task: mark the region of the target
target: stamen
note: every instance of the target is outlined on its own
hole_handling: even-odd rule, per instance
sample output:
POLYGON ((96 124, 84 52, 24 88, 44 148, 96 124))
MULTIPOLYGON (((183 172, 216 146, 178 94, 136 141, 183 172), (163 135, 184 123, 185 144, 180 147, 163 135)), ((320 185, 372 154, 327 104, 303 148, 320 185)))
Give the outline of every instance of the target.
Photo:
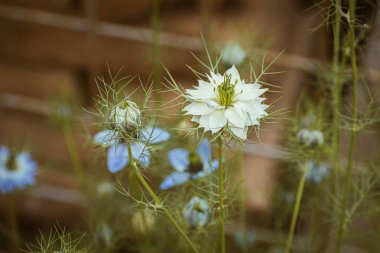
POLYGON ((8 159, 7 160, 6 165, 6 169, 10 170, 11 171, 16 170, 17 168, 16 158, 14 154, 11 153, 8 159))
POLYGON ((234 95, 234 89, 237 83, 237 81, 234 82, 236 83, 231 83, 231 75, 226 75, 224 76, 224 80, 218 87, 218 96, 220 103, 224 105, 225 106, 230 106, 232 102, 234 95))

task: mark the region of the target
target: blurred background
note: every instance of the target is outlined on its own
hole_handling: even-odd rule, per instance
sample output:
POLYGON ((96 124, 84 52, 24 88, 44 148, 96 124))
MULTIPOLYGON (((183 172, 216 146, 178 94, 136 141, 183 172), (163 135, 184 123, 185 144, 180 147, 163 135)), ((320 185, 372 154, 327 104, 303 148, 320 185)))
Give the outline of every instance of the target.
MULTIPOLYGON (((83 197, 72 171, 72 167, 63 134, 48 119, 52 99, 56 97, 68 97, 77 102, 81 112, 79 123, 75 125, 75 144, 80 150, 80 156, 87 168, 97 170, 89 160, 93 157, 94 148, 86 143, 88 135, 93 133, 91 116, 81 108, 91 108, 97 93, 95 77, 107 75, 109 69, 115 73, 120 71, 120 76, 137 74, 144 80, 150 78, 159 85, 162 72, 161 64, 168 68, 174 77, 186 86, 192 85, 196 80, 186 65, 200 66, 190 52, 200 55, 204 53, 202 38, 217 51, 228 41, 238 41, 245 47, 252 57, 264 55, 269 62, 285 50, 272 67, 284 73, 269 78, 268 82, 282 87, 281 101, 277 105, 291 110, 301 90, 312 82, 317 64, 330 61, 332 32, 328 24, 317 29, 324 21, 317 8, 311 8, 316 2, 311 0, 102 0, 0 0, 0 144, 13 145, 28 145, 40 167, 37 186, 18 199, 22 224, 26 227, 48 226, 57 221, 69 226, 77 223, 84 212, 83 197)), ((258 224, 266 222, 265 218, 270 210, 270 196, 276 184, 279 161, 283 154, 280 147, 282 124, 281 120, 274 126, 269 126, 262 132, 261 145, 247 144, 245 148, 247 201, 251 222, 258 224)), ((360 60, 364 66, 377 70, 380 66, 380 20, 375 18, 378 8, 375 1, 363 1, 364 8, 359 10, 361 19, 375 24, 363 46, 363 53, 360 60)), ((361 152, 368 154, 377 152, 374 139, 365 141, 361 152)), ((378 72, 374 71, 370 78, 377 80, 378 72)), ((0 201, 0 207, 6 205, 5 201, 0 201)), ((164 99, 169 99, 171 95, 166 93, 164 99)))

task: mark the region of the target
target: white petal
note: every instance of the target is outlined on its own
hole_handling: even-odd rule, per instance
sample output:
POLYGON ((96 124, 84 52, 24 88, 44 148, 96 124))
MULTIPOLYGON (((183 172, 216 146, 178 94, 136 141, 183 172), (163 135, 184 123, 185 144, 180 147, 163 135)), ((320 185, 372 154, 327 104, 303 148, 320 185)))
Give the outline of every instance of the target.
POLYGON ((243 84, 245 85, 240 85, 240 87, 235 87, 235 99, 241 101, 246 101, 253 100, 257 98, 269 89, 259 89, 252 87, 248 87, 252 84, 243 84))
POLYGON ((198 123, 200 122, 200 117, 202 116, 198 116, 196 115, 192 117, 191 121, 198 123))
POLYGON ((235 108, 231 106, 226 109, 224 114, 228 121, 228 123, 236 127, 240 128, 244 128, 246 119, 240 116, 240 114, 234 109, 235 108))
POLYGON ((210 76, 207 76, 211 84, 216 85, 216 86, 220 84, 224 81, 224 77, 218 73, 216 75, 214 72, 210 71, 211 78, 210 76))
POLYGON ((248 129, 247 127, 243 128, 240 128, 232 127, 228 129, 233 133, 231 134, 233 134, 237 137, 244 141, 245 140, 247 139, 247 133, 248 129))
POLYGON ((209 119, 209 126, 211 130, 212 133, 216 133, 217 132, 227 124, 227 120, 223 111, 221 110, 217 110, 210 114, 209 119))
POLYGON ((203 80, 198 80, 198 85, 200 88, 209 89, 209 88, 213 89, 214 87, 215 86, 211 83, 203 80))
POLYGON ((210 130, 209 123, 209 116, 211 115, 207 114, 209 115, 204 115, 200 117, 199 126, 199 127, 204 128, 205 133, 206 132, 210 130))
POLYGON ((233 65, 231 68, 226 71, 224 75, 231 75, 231 83, 240 83, 241 81, 239 73, 235 66, 233 65))
POLYGON ((217 96, 216 95, 214 91, 214 88, 210 86, 204 86, 202 87, 197 87, 194 89, 186 89, 186 93, 189 95, 190 99, 200 101, 208 100, 213 99, 217 96))
POLYGON ((213 110, 208 104, 201 102, 192 102, 182 110, 188 112, 185 114, 198 115, 203 115, 208 114, 212 112, 213 112, 213 110))

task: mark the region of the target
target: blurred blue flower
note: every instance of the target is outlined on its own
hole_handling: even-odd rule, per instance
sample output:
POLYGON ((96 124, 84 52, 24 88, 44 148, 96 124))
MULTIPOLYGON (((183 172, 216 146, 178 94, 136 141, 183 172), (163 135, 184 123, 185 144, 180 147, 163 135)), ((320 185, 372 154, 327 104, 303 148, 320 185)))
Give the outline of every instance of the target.
POLYGON ((209 216, 209 207, 206 201, 196 196, 194 196, 186 205, 183 211, 184 218, 186 222, 187 223, 188 223, 190 227, 194 228, 198 228, 203 226, 207 224, 209 216))
POLYGON ((309 183, 313 183, 317 184, 321 183, 323 179, 327 176, 329 172, 329 168, 328 164, 324 163, 316 163, 312 161, 308 161, 306 164, 305 168, 306 170, 306 179, 309 183))
POLYGON ((103 224, 101 227, 99 233, 98 231, 98 236, 101 243, 105 244, 105 246, 110 247, 112 246, 113 238, 114 234, 112 229, 106 224, 103 224))
POLYGON ((174 149, 170 150, 168 154, 168 158, 170 163, 176 171, 172 173, 162 181, 159 189, 166 190, 174 186, 182 184, 186 182, 191 179, 197 179, 207 175, 218 169, 218 161, 216 160, 211 161, 211 147, 207 140, 203 140, 198 147, 196 152, 191 152, 185 149, 179 148, 174 149))
POLYGON ((303 128, 297 133, 297 137, 299 141, 299 142, 308 147, 314 147, 323 144, 324 140, 324 136, 322 132, 317 130, 310 130, 303 128))
MULTIPOLYGON (((94 137, 93 141, 97 144, 104 146, 109 146, 107 157, 107 164, 108 168, 111 173, 117 173, 125 167, 130 163, 128 150, 127 145, 118 141, 120 139, 119 135, 116 131, 112 130, 104 130, 97 133, 94 137)), ((152 127, 148 127, 139 131, 137 135, 137 139, 131 143, 132 157, 141 164, 145 168, 149 166, 150 162, 150 152, 147 148, 147 144, 155 144, 163 142, 167 140, 171 137, 170 133, 160 128, 152 127)))
POLYGON ((26 152, 22 152, 17 154, 13 154, 8 147, 4 146, 0 146, 0 192, 4 193, 8 193, 18 189, 23 189, 28 186, 35 184, 35 178, 37 167, 36 162, 32 159, 30 154, 26 152))
POLYGON ((229 65, 234 65, 238 66, 243 62, 246 57, 247 56, 245 51, 238 42, 228 42, 224 47, 221 54, 221 61, 226 64, 229 65))
MULTIPOLYGON (((256 240, 256 236, 254 232, 250 230, 248 231, 246 231, 246 243, 248 247, 252 247, 254 244, 256 240)), ((236 245, 240 247, 242 247, 244 244, 244 234, 242 230, 239 230, 236 234, 235 232, 234 240, 236 245)))

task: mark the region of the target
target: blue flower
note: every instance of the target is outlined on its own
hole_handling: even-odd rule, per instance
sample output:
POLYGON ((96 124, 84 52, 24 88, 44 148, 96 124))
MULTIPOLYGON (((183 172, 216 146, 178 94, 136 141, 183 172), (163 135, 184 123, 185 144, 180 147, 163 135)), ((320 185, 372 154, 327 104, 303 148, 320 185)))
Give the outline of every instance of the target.
MULTIPOLYGON (((101 145, 105 146, 109 146, 107 157, 107 164, 108 168, 111 173, 116 173, 126 167, 130 162, 128 149, 126 144, 119 141, 120 138, 118 133, 113 130, 104 130, 97 133, 94 137, 94 142, 101 145)), ((148 167, 150 163, 150 152, 147 148, 147 144, 155 144, 166 141, 170 138, 170 133, 160 128, 148 127, 139 131, 137 135, 137 139, 131 143, 132 157, 137 161, 144 167, 148 167)))
POLYGON ((167 177, 163 181, 160 186, 160 189, 165 190, 177 185, 183 184, 191 179, 197 179, 207 175, 218 169, 218 161, 216 160, 211 161, 211 146, 207 142, 207 140, 202 140, 196 152, 190 152, 187 150, 180 148, 170 150, 168 154, 168 158, 170 163, 176 171, 172 173, 167 177))
POLYGON ((252 230, 246 231, 246 235, 244 235, 243 231, 240 230, 235 234, 234 239, 236 245, 242 247, 244 246, 244 243, 246 243, 248 247, 252 247, 257 239, 255 234, 252 230), (246 238, 243 237, 246 236, 246 238), (243 241, 246 240, 246 242, 243 241))
POLYGON ((297 137, 299 141, 299 142, 308 147, 314 147, 323 144, 324 140, 324 136, 322 132, 317 130, 310 130, 303 128, 297 133, 297 137))
POLYGON ((308 182, 317 184, 321 183, 323 179, 327 176, 329 172, 329 168, 328 164, 324 163, 316 163, 312 161, 308 161, 305 168, 306 170, 306 175, 305 175, 308 182))
POLYGON ((0 192, 4 193, 8 193, 18 189, 23 189, 28 186, 35 184, 35 178, 37 167, 36 162, 31 158, 30 154, 26 152, 22 152, 18 154, 14 154, 5 146, 0 146, 0 192))
POLYGON ((209 207, 206 201, 196 196, 194 196, 186 205, 183 211, 183 215, 185 220, 189 225, 190 227, 195 228, 201 227, 207 224, 209 216, 209 207))
POLYGON ((98 237, 101 243, 105 244, 105 246, 110 247, 112 246, 113 242, 114 233, 112 229, 106 224, 103 224, 101 227, 99 232, 98 233, 98 237))

